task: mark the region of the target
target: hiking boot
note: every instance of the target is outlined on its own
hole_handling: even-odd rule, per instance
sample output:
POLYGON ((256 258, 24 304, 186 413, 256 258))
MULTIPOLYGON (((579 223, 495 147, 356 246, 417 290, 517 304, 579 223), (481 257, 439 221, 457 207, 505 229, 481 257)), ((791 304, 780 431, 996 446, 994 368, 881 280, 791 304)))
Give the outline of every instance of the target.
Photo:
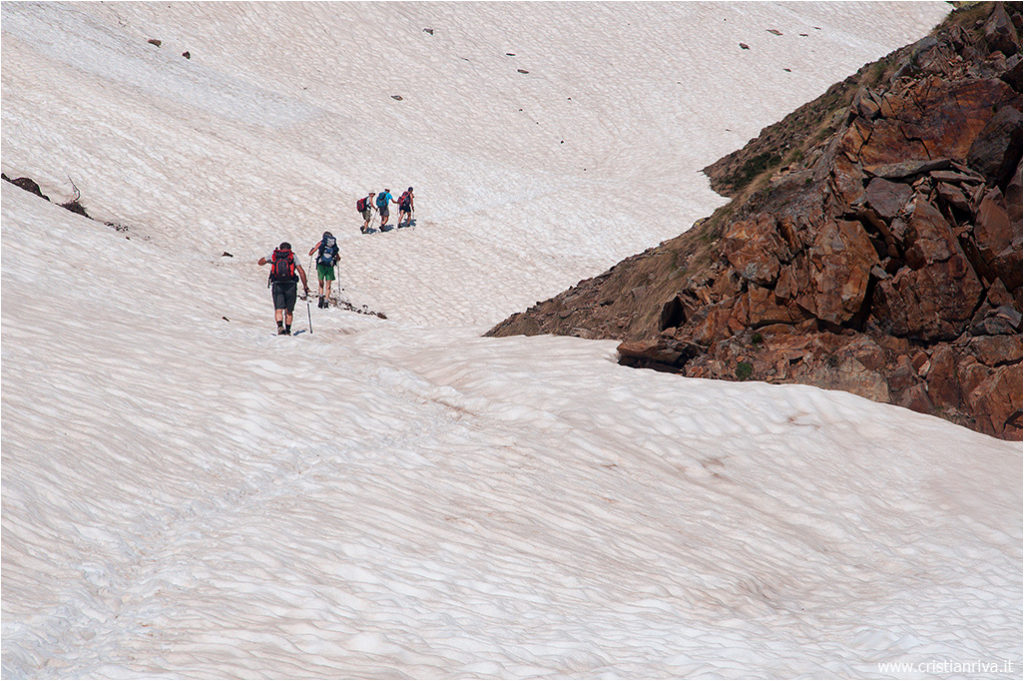
POLYGON ((286 335, 287 332, 286 331, 284 327, 278 327, 278 335, 286 335))

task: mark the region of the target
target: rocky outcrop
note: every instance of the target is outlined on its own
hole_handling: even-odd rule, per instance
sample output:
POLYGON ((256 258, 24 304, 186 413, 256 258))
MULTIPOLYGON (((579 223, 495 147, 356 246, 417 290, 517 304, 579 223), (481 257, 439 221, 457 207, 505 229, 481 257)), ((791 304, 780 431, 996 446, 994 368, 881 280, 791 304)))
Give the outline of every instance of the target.
POLYGON ((0 173, 0 179, 7 181, 24 190, 34 194, 39 197, 49 201, 49 197, 43 194, 39 185, 33 179, 26 177, 21 177, 13 179, 8 178, 5 174, 0 173))
POLYGON ((710 170, 714 183, 736 195, 732 203, 683 235, 621 263, 601 275, 498 325, 490 335, 557 333, 594 338, 620 338, 620 362, 701 377, 806 383, 849 392, 933 414, 1001 438, 1022 439, 1021 311, 1022 303, 1020 5, 987 4, 956 12, 933 35, 863 69, 710 170), (767 166, 759 176, 749 170, 767 166))

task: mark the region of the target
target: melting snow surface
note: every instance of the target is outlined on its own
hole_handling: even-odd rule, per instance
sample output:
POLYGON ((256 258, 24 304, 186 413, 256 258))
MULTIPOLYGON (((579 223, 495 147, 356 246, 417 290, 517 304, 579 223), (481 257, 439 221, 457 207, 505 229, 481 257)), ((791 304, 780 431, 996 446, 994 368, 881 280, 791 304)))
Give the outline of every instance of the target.
POLYGON ((484 339, 479 334, 500 319, 685 229, 722 203, 698 171, 863 64, 923 35, 947 10, 941 3, 514 3, 3 3, 3 172, 36 179, 55 203, 73 198, 73 180, 93 221, 2 183, 2 658, 4 678, 417 677, 1021 677, 1021 449, 940 420, 846 394, 805 387, 686 379, 617 366, 614 342, 551 337, 484 339), (326 228, 340 237, 342 298, 389 318, 297 305, 294 338, 276 337, 260 257, 286 239, 304 256, 326 228), (353 203, 364 191, 416 185, 418 222, 411 228, 361 236, 353 203))

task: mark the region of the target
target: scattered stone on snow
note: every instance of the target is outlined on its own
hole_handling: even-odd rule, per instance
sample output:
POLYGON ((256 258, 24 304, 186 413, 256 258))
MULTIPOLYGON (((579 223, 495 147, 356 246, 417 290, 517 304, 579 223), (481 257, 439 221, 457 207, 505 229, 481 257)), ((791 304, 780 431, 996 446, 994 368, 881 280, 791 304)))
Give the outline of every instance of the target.
POLYGON ((70 178, 69 179, 74 190, 74 197, 69 201, 59 204, 62 208, 91 219, 84 207, 80 204, 81 192, 70 178))
POLYGON ((43 194, 38 184, 30 178, 26 177, 20 177, 12 180, 4 174, 0 173, 0 179, 7 181, 24 190, 34 194, 39 197, 49 201, 49 197, 43 194))

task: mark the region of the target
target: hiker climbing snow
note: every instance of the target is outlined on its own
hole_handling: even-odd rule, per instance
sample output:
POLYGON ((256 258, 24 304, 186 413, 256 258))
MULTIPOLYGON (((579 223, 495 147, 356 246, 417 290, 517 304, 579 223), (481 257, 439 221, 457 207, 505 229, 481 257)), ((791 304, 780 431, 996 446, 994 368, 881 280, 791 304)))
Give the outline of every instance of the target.
POLYGON ((404 214, 406 220, 405 227, 411 226, 411 215, 414 208, 414 202, 413 187, 410 186, 407 191, 402 194, 398 201, 399 209, 399 216, 397 222, 397 227, 403 227, 402 220, 404 214))
POLYGON ((275 310, 275 317, 279 335, 290 335, 293 318, 293 310, 297 295, 297 282, 300 277, 304 288, 304 299, 308 297, 309 292, 305 270, 296 261, 289 242, 282 242, 269 257, 259 258, 258 265, 262 266, 268 264, 272 265, 267 285, 271 287, 275 310))
POLYGON ((394 200, 389 189, 385 188, 383 192, 377 195, 376 201, 376 205, 381 218, 380 231, 385 231, 384 228, 388 221, 389 217, 389 206, 394 200))
POLYGON ((335 279, 335 266, 339 258, 339 250, 336 239, 329 231, 325 231, 320 241, 309 250, 310 257, 317 252, 316 267, 318 282, 319 309, 329 307, 332 283, 335 279))
POLYGON ((357 210, 364 219, 364 223, 361 229, 361 233, 368 233, 370 230, 370 221, 373 215, 373 205, 375 193, 371 191, 367 196, 359 199, 356 204, 357 210))

